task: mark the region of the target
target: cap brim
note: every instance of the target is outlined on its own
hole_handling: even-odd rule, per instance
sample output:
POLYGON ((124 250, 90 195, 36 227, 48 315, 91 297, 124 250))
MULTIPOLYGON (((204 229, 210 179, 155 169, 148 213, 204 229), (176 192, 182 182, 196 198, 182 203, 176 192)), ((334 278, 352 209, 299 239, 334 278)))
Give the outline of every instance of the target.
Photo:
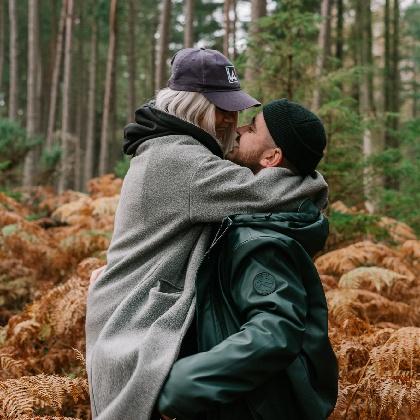
POLYGON ((223 91, 201 92, 208 100, 219 108, 228 111, 241 111, 248 108, 262 105, 257 100, 241 90, 234 91, 223 91))

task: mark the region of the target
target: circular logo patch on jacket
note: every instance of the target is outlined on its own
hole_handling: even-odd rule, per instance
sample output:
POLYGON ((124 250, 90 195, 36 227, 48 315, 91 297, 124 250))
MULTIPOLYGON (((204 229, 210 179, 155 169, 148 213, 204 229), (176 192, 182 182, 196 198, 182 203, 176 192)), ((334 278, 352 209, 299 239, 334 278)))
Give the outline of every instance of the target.
POLYGON ((261 272, 255 276, 253 283, 254 288, 257 293, 261 295, 267 295, 271 293, 275 290, 275 280, 274 276, 267 272, 261 272))

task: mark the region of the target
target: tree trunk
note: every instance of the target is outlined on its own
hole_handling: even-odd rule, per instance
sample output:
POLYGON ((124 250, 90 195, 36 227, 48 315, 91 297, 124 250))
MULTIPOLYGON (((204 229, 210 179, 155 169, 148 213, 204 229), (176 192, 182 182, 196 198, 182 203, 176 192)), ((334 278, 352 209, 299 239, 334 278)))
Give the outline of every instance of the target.
POLYGON ((8 117, 13 120, 17 118, 18 106, 18 42, 17 38, 18 32, 17 23, 16 0, 9 0, 9 20, 10 28, 9 47, 10 73, 9 98, 8 117))
POLYGON ((412 89, 413 93, 412 110, 412 119, 416 119, 418 115, 418 101, 419 93, 418 86, 419 88, 418 76, 418 72, 417 63, 415 62, 414 61, 413 66, 414 66, 413 71, 412 89))
POLYGON ((230 21, 230 8, 231 0, 224 0, 224 27, 223 48, 223 54, 227 57, 229 57, 229 43, 231 26, 230 21))
MULTIPOLYGON (((260 31, 258 24, 258 20, 263 17, 267 15, 267 5, 266 0, 251 0, 251 20, 249 32, 249 40, 255 43, 257 35, 260 31)), ((257 47, 253 45, 249 48, 247 48, 247 63, 245 73, 245 78, 246 82, 254 82, 256 78, 257 66, 258 65, 256 56, 255 52, 257 47)))
MULTIPOLYGON (((363 133, 363 155, 365 160, 369 159, 373 152, 372 133, 369 127, 369 122, 374 116, 372 73, 373 58, 372 55, 371 4, 370 0, 358 0, 357 11, 356 17, 358 29, 359 56, 360 64, 364 69, 361 82, 359 85, 359 110, 361 117, 365 120, 366 126, 363 133)), ((366 208, 372 213, 374 212, 373 181, 371 172, 367 166, 364 168, 363 184, 366 208)))
POLYGON ((159 34, 157 63, 156 70, 156 89, 161 89, 166 83, 167 79, 166 75, 168 46, 169 40, 169 34, 171 15, 171 0, 163 0, 162 10, 161 12, 159 34))
POLYGON ((316 111, 320 108, 321 102, 321 95, 320 84, 319 82, 323 74, 325 66, 327 55, 327 51, 329 46, 328 31, 329 20, 330 18, 329 14, 330 6, 329 7, 330 0, 322 0, 321 10, 321 14, 322 20, 318 40, 318 46, 319 50, 317 59, 316 64, 314 78, 317 81, 315 85, 313 96, 312 105, 312 109, 316 111))
MULTIPOLYGON (((76 73, 76 81, 72 83, 76 88, 74 99, 74 103, 76 107, 76 115, 75 128, 74 132, 76 133, 75 156, 75 166, 74 170, 75 188, 78 192, 82 190, 83 180, 83 168, 84 160, 82 157, 82 149, 84 149, 84 141, 85 137, 84 133, 86 110, 86 82, 85 71, 76 73)), ((77 40, 77 68, 84 68, 86 62, 85 57, 85 40, 81 33, 77 40)), ((77 17, 80 27, 82 28, 86 26, 86 14, 85 10, 86 6, 86 2, 81 2, 79 6, 79 12, 77 17)))
POLYGON ((58 187, 59 194, 61 193, 71 185, 71 174, 73 167, 73 157, 71 139, 69 130, 70 126, 70 112, 71 90, 71 72, 72 50, 72 40, 73 12, 74 4, 73 0, 67 0, 67 5, 65 31, 64 67, 63 96, 62 100, 63 104, 62 109, 61 138, 61 146, 62 150, 61 161, 61 169, 58 187))
POLYGON ((232 59, 235 60, 237 56, 237 44, 236 39, 237 19, 237 0, 231 0, 231 6, 232 10, 233 18, 230 23, 231 23, 231 30, 230 30, 232 37, 232 41, 231 43, 233 52, 232 55, 232 59))
MULTIPOLYGON (((38 44, 37 40, 39 35, 38 18, 39 4, 39 0, 33 0, 28 3, 29 8, 28 13, 28 61, 27 84, 27 102, 26 125, 26 129, 28 137, 33 137, 37 132, 38 123, 37 94, 38 73, 39 67, 37 62, 38 44)), ((35 167, 36 153, 34 149, 31 149, 25 157, 23 177, 23 186, 32 186, 35 176, 35 167)))
POLYGON ((67 0, 63 0, 61 11, 58 31, 57 36, 55 54, 53 70, 52 77, 52 82, 50 96, 50 103, 48 120, 47 137, 46 146, 49 150, 52 146, 53 142, 53 136, 55 125, 56 115, 56 111, 58 92, 58 87, 62 53, 63 51, 64 27, 66 15, 67 0))
POLYGON ((149 34, 150 52, 150 62, 149 60, 150 66, 150 71, 148 71, 146 76, 149 81, 147 86, 151 89, 147 92, 147 97, 152 97, 157 89, 156 81, 157 79, 156 75, 157 57, 157 45, 156 34, 158 30, 159 25, 159 21, 158 8, 156 8, 156 12, 153 17, 152 25, 152 29, 149 34))
MULTIPOLYGON (((384 111, 386 115, 385 140, 384 145, 386 149, 394 149, 398 150, 399 146, 399 142, 396 133, 398 129, 399 121, 398 116, 394 114, 399 112, 400 105, 399 92, 399 4, 398 0, 394 0, 391 8, 391 0, 386 0, 385 7, 385 70, 384 75, 385 79, 384 83, 385 99, 384 111)), ((389 176, 387 173, 384 180, 385 187, 397 190, 399 189, 399 179, 395 176, 389 176)))
POLYGON ((86 147, 84 169, 84 187, 86 187, 87 183, 93 176, 94 155, 95 139, 95 103, 96 81, 97 39, 97 29, 96 22, 94 22, 92 28, 92 33, 90 51, 89 76, 88 99, 87 125, 86 140, 86 147))
POLYGON ((184 0, 184 13, 185 19, 184 42, 184 48, 191 48, 194 43, 194 6, 195 0, 184 0))
POLYGON ((128 108, 127 117, 128 121, 132 121, 132 116, 137 106, 136 93, 137 65, 136 33, 137 19, 137 15, 136 0, 130 0, 129 5, 129 17, 128 26, 129 28, 128 45, 128 108))
POLYGON ((110 113, 112 89, 112 76, 114 63, 116 40, 115 32, 116 28, 116 14, 117 0, 111 0, 109 18, 109 41, 107 61, 106 71, 104 100, 101 131, 99 167, 99 175, 102 175, 106 173, 108 169, 108 157, 109 151, 108 136, 110 113))
POLYGON ((343 66, 342 65, 343 59, 343 12, 344 14, 343 0, 337 0, 337 10, 336 33, 336 47, 335 56, 336 58, 339 62, 339 67, 343 66))
POLYGON ((3 71, 4 62, 5 46, 5 33, 4 26, 5 22, 4 15, 4 5, 5 5, 3 1, 1 1, 0 4, 0 92, 2 91, 3 71))

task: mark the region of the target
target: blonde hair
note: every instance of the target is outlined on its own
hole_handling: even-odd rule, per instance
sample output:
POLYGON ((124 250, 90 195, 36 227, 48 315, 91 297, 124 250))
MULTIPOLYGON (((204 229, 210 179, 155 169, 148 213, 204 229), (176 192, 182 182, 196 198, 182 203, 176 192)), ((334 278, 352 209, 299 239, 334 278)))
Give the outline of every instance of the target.
POLYGON ((216 116, 216 107, 199 92, 180 91, 176 91, 169 88, 165 88, 157 92, 155 100, 155 107, 161 110, 199 127, 214 137, 222 149, 224 156, 233 148, 234 139, 236 138, 236 133, 234 128, 225 130, 223 137, 218 139, 215 126, 216 116))

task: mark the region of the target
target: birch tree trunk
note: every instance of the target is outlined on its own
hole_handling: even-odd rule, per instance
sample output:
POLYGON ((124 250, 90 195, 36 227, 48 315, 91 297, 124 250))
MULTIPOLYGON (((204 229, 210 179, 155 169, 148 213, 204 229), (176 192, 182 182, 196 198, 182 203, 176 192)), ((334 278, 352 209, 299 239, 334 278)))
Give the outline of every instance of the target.
POLYGON ((61 59, 63 50, 63 38, 67 4, 67 0, 63 0, 60 16, 59 26, 57 36, 55 54, 53 70, 52 77, 52 82, 50 96, 50 104, 48 118, 47 137, 46 141, 46 145, 47 149, 51 149, 53 142, 53 135, 55 126, 56 114, 57 101, 58 93, 58 86, 61 63, 61 59))
POLYGON ((73 0, 67 0, 66 20, 65 29, 64 71, 62 109, 61 138, 61 146, 62 150, 61 163, 61 169, 58 187, 58 192, 61 193, 71 185, 71 174, 73 167, 73 155, 70 135, 69 131, 70 125, 70 107, 71 97, 70 93, 72 50, 72 38, 73 12, 74 4, 73 0))
POLYGON ((87 125, 86 140, 86 147, 84 167, 84 188, 87 183, 93 176, 94 155, 95 137, 94 138, 95 130, 95 103, 96 81, 97 41, 97 27, 95 21, 92 26, 92 32, 90 50, 89 76, 88 99, 87 125))
MULTIPOLYGON (((260 31, 258 24, 258 20, 263 17, 267 15, 267 4, 266 0, 251 0, 251 20, 249 32, 249 38, 251 42, 255 41, 257 36, 260 31)), ((245 78, 246 82, 252 82, 256 79, 257 65, 257 60, 255 52, 256 48, 255 46, 247 49, 247 61, 245 73, 245 78)))
POLYGON ((128 27, 129 29, 128 44, 128 108, 127 117, 128 121, 131 121, 134 112, 137 106, 136 95, 137 62, 136 45, 137 36, 136 38, 137 15, 136 0, 130 0, 129 5, 129 14, 128 27))
MULTIPOLYGON (((330 18, 328 13, 330 9, 329 2, 330 4, 330 0, 322 0, 321 10, 321 14, 322 20, 318 40, 318 46, 319 50, 315 69, 314 80, 319 81, 322 77, 326 61, 327 54, 329 41, 327 36, 328 32, 329 18, 330 18)), ((312 104, 312 109, 316 111, 320 108, 321 102, 321 95, 320 84, 317 82, 314 89, 312 104)))
POLYGON ((17 118, 18 104, 18 43, 17 34, 18 36, 17 26, 16 0, 9 0, 9 23, 10 27, 9 46, 10 75, 9 94, 9 98, 8 117, 13 120, 17 118))
POLYGON ((109 146, 108 141, 108 136, 110 113, 112 89, 113 84, 112 81, 112 76, 114 64, 116 41, 115 31, 116 29, 116 14, 117 0, 111 0, 109 18, 109 40, 107 62, 106 70, 105 87, 101 132, 99 166, 99 175, 102 175, 106 173, 108 169, 109 146))
POLYGON ((185 18, 184 41, 184 48, 191 48, 194 43, 194 10, 195 0, 184 0, 184 14, 185 18))
POLYGON ((160 19, 159 32, 158 49, 156 71, 156 76, 155 89, 161 89, 165 85, 167 80, 166 73, 166 65, 168 49, 169 37, 170 24, 171 16, 171 0, 163 0, 163 2, 160 19))
MULTIPOLYGON (((39 67, 37 62, 38 44, 37 40, 39 35, 38 18, 39 4, 39 0, 32 0, 28 5, 28 61, 27 84, 27 101, 26 126, 27 136, 32 137, 36 134, 38 125, 37 92, 37 88, 39 73, 39 67)), ((23 176, 23 186, 32 186, 35 176, 35 165, 36 153, 34 149, 32 149, 27 154, 25 158, 23 176)))

